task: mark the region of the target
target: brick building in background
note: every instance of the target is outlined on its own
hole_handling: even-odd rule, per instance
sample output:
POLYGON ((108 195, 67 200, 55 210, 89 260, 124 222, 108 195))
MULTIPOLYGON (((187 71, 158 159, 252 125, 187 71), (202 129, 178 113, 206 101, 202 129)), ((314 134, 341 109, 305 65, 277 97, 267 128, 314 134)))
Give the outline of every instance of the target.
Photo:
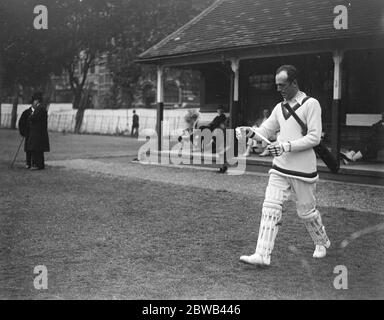
MULTIPOLYGON (((97 58, 95 62, 90 68, 84 88, 89 91, 92 101, 93 107, 97 109, 114 108, 156 108, 156 74, 147 73, 142 75, 139 81, 134 101, 130 106, 125 102, 121 90, 117 90, 117 92, 113 92, 113 77, 107 65, 107 59, 106 55, 102 55, 101 57, 97 58), (116 100, 119 100, 121 105, 114 105, 116 100)), ((180 72, 170 70, 165 82, 165 98, 166 106, 170 108, 197 107, 200 105, 199 96, 199 84, 198 75, 193 72, 189 72, 188 77, 182 76, 180 72)), ((64 73, 60 76, 51 76, 53 88, 51 98, 51 102, 56 103, 71 103, 73 99, 73 94, 70 87, 68 75, 64 73)), ((79 71, 80 65, 77 69, 77 74, 79 71)))
MULTIPOLYGON (((105 108, 106 101, 110 94, 110 90, 113 84, 112 76, 106 64, 106 55, 101 55, 90 68, 84 88, 89 91, 89 95, 91 96, 92 102, 94 108, 105 108)), ((69 77, 65 72, 60 76, 52 76, 51 79, 53 88, 51 98, 51 102, 58 103, 71 103, 73 99, 73 94, 69 84, 69 77)), ((79 65, 75 73, 79 73, 80 65, 79 65)))

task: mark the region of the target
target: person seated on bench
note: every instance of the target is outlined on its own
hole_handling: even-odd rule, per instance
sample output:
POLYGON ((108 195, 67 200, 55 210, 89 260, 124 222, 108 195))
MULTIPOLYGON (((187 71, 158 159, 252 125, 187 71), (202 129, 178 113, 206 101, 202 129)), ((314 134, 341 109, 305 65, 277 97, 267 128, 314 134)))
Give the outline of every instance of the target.
MULTIPOLYGON (((200 126, 198 127, 202 132, 204 129, 208 129, 212 132, 217 129, 220 129, 224 131, 224 137, 225 135, 225 131, 227 119, 226 115, 224 113, 224 107, 220 104, 217 109, 217 115, 209 124, 200 126)), ((203 147, 203 144, 205 148, 210 147, 212 144, 212 152, 215 153, 216 151, 216 138, 217 137, 213 136, 211 141, 201 141, 203 147)))
POLYGON ((217 116, 207 125, 203 125, 198 128, 201 130, 208 129, 212 132, 218 129, 223 131, 224 137, 224 145, 216 146, 216 138, 214 135, 210 141, 205 141, 204 142, 202 138, 201 144, 204 148, 204 150, 212 150, 212 153, 220 152, 224 152, 224 164, 220 168, 218 172, 221 173, 225 173, 229 167, 226 162, 225 149, 226 144, 225 141, 226 135, 225 130, 228 126, 228 119, 224 113, 224 107, 220 104, 217 109, 217 116))
POLYGON ((382 119, 372 125, 370 134, 367 140, 351 149, 346 153, 341 152, 341 156, 345 164, 357 161, 361 159, 364 160, 372 160, 377 158, 378 153, 384 146, 384 111, 382 114, 382 119))
POLYGON ((214 131, 216 129, 221 127, 226 122, 227 118, 224 113, 224 107, 221 105, 219 105, 217 109, 217 111, 218 115, 207 125, 206 126, 202 126, 199 128, 200 130, 209 129, 210 131, 214 131))

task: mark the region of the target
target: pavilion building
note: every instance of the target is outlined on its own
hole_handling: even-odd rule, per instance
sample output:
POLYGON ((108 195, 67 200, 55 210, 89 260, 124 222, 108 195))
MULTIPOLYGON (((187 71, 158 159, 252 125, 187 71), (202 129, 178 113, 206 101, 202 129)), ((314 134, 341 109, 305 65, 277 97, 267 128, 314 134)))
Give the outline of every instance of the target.
MULTIPOLYGON (((300 70, 300 89, 318 100, 322 106, 323 128, 328 137, 328 141, 333 153, 338 154, 342 144, 348 146, 365 137, 373 123, 379 120, 384 109, 384 36, 384 0, 351 0, 347 1, 317 0, 218 0, 191 21, 143 53, 138 58, 138 63, 157 64, 157 114, 158 124, 163 118, 163 76, 165 68, 185 68, 200 71, 200 113, 214 111, 219 104, 224 105, 230 115, 230 126, 251 125, 260 116, 263 109, 271 109, 282 100, 275 87, 274 81, 276 69, 283 64, 293 64, 300 70)), ((159 137, 161 129, 158 125, 159 137)))

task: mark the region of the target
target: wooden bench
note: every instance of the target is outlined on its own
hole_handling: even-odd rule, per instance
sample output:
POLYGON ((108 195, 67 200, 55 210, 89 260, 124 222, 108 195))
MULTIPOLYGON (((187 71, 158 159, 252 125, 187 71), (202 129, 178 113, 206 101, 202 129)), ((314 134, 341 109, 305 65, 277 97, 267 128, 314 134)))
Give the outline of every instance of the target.
MULTIPOLYGON (((344 136, 344 139, 341 139, 343 146, 343 140, 348 144, 352 144, 353 147, 353 142, 365 140, 369 137, 371 128, 373 124, 377 123, 378 121, 382 119, 382 114, 346 114, 346 125, 342 129, 342 136, 344 136)), ((384 148, 378 152, 377 161, 384 161, 384 148)))
MULTIPOLYGON (((378 122, 381 118, 381 114, 346 114, 346 123, 341 125, 340 132, 341 147, 344 149, 354 148, 358 142, 367 140, 369 138, 371 131, 371 127, 374 123, 378 122)), ((323 123, 323 130, 326 134, 326 138, 324 142, 329 146, 331 145, 332 127, 331 123, 323 123)), ((376 160, 380 161, 384 161, 384 149, 379 151, 378 156, 376 160)))

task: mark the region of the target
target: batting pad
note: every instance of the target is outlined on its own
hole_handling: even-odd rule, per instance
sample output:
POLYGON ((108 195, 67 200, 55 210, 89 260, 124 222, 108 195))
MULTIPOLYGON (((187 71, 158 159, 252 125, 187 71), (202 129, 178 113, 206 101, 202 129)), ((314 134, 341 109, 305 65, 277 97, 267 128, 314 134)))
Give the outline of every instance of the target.
POLYGON ((263 256, 270 256, 274 247, 274 243, 278 232, 279 227, 279 223, 281 219, 282 215, 282 206, 272 203, 268 203, 264 202, 262 213, 257 244, 256 251, 259 254, 263 256))
POLYGON ((272 204, 282 206, 283 202, 285 199, 283 190, 284 186, 280 187, 278 187, 274 185, 268 185, 266 189, 265 198, 263 206, 268 206, 268 204, 272 204))
POLYGON ((319 211, 315 209, 305 215, 300 216, 304 219, 304 221, 305 225, 315 245, 323 245, 328 248, 330 246, 330 242, 328 237, 325 231, 325 228, 322 222, 321 216, 319 211))

